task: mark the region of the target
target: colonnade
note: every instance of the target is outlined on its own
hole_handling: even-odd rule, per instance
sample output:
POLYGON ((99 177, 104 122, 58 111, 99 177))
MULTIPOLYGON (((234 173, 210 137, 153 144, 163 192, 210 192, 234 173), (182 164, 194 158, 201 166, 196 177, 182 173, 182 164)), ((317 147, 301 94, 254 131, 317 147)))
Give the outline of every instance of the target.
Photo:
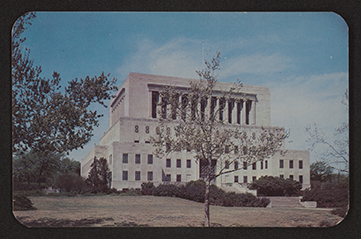
MULTIPOLYGON (((231 124, 246 125, 256 125, 256 103, 255 99, 247 100, 243 99, 231 98, 227 100, 225 98, 213 96, 203 100, 198 100, 197 105, 197 109, 200 113, 201 117, 208 117, 213 114, 217 112, 216 119, 222 120, 225 123, 231 124)), ((163 112, 162 113, 161 117, 169 117, 175 119, 181 119, 182 115, 176 114, 172 111, 170 104, 167 104, 165 99, 162 98, 157 91, 149 91, 149 117, 154 118, 159 117, 159 112, 163 112), (159 104, 160 102, 164 102, 164 104, 159 104)), ((183 95, 178 95, 178 103, 181 108, 183 101, 187 95, 185 94, 183 95)))

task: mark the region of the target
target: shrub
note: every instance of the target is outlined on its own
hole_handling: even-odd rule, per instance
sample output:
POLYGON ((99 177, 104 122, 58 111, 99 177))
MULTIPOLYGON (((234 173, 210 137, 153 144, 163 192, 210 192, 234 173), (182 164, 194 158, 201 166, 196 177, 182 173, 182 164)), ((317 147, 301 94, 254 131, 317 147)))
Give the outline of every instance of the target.
MULTIPOLYGON (((235 206, 240 207, 266 207, 270 202, 270 200, 266 198, 258 198, 252 194, 246 193, 233 193, 235 192, 228 193, 214 185, 210 185, 210 193, 209 197, 210 205, 225 206, 231 207, 235 206)), ((161 184, 154 188, 153 192, 155 196, 172 196, 186 199, 198 202, 204 202, 205 198, 205 189, 206 185, 203 180, 198 180, 196 181, 192 181, 184 185, 178 185, 167 183, 161 184)))
POLYGON ((151 182, 143 182, 141 185, 141 194, 144 195, 153 195, 153 191, 155 187, 153 183, 151 182))
POLYGON ((74 191, 79 193, 83 190, 82 189, 86 187, 86 185, 83 178, 80 176, 74 173, 62 173, 58 175, 55 180, 54 187, 57 188, 61 189, 61 191, 66 192, 70 192, 74 191))
POLYGON ((304 195, 301 201, 316 201, 317 203, 317 207, 326 208, 343 208, 348 206, 349 200, 348 188, 341 188, 338 187, 334 188, 329 189, 329 188, 324 189, 320 188, 308 189, 304 191, 304 195))
POLYGON ((302 187, 302 184, 297 181, 293 180, 270 176, 263 176, 256 180, 249 185, 249 189, 256 189, 258 194, 258 195, 271 196, 293 196, 299 194, 300 191, 302 187))
POLYGON ((16 193, 13 195, 14 211, 35 210, 37 209, 33 206, 33 204, 29 198, 23 193, 16 193))

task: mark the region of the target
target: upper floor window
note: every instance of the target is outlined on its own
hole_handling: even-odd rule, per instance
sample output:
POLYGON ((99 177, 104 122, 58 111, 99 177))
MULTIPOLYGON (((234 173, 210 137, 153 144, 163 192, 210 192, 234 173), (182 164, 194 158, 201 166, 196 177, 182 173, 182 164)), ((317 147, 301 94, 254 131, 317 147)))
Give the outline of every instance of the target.
POLYGON ((290 160, 289 163, 289 168, 291 168, 292 170, 293 166, 293 160, 290 160))
POLYGON ((148 134, 149 134, 149 126, 146 126, 145 129, 145 133, 148 134))
POLYGON ((177 160, 176 164, 177 168, 181 168, 181 159, 177 159, 177 160))
POLYGON ((252 164, 252 169, 255 170, 256 170, 256 162, 252 164))
POLYGON ((135 162, 136 164, 140 164, 141 162, 141 155, 140 154, 136 154, 135 157, 135 162))
POLYGON ((237 160, 234 164, 234 169, 237 170, 238 168, 238 164, 237 160))
POLYGON ((135 125, 135 133, 139 133, 139 126, 137 125, 135 125))
POLYGON ((140 179, 141 181, 141 172, 139 171, 135 171, 135 180, 139 181, 140 179))
POLYGON ((247 170, 247 162, 243 162, 243 169, 246 170, 247 170))
POLYGON ((191 160, 189 159, 187 159, 187 168, 191 168, 191 160))
POLYGON ((228 160, 226 160, 225 163, 225 168, 228 169, 229 169, 229 164, 230 164, 228 160))
POLYGON ((153 155, 151 154, 149 155, 148 156, 148 164, 153 164, 153 155))
POLYGON ((171 167, 171 159, 166 159, 166 167, 171 167))
POLYGON ((128 154, 124 153, 123 156, 123 163, 128 163, 128 154))
POLYGON ((299 162, 299 169, 303 169, 303 161, 301 159, 299 162))
POLYGON ((284 168, 284 160, 280 160, 279 162, 279 166, 280 168, 284 168))

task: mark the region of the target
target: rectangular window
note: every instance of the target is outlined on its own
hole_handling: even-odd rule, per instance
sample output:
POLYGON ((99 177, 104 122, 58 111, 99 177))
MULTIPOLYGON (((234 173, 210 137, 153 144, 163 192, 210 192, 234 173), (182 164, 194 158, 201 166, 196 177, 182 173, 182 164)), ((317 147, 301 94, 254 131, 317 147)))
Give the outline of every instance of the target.
POLYGON ((292 181, 294 177, 293 176, 293 175, 289 175, 289 177, 292 181))
POLYGON ((139 154, 135 154, 135 164, 140 164, 141 162, 141 155, 139 154))
POLYGON ((153 181, 153 171, 148 171, 147 178, 148 181, 153 181))
POLYGON ((171 159, 166 159, 166 167, 171 167, 171 159))
POLYGON ((247 183, 248 179, 247 181, 247 176, 244 176, 243 179, 243 183, 247 183))
POLYGON ((166 177, 166 181, 170 182, 171 180, 171 174, 167 174, 166 177))
POLYGON ((123 171, 122 178, 124 180, 128 180, 128 171, 123 171))
POLYGON ((284 175, 279 175, 281 176, 279 177, 283 179, 284 177, 284 175))
POLYGON ((253 182, 257 181, 256 180, 256 176, 253 176, 252 179, 253 182))
POLYGON ((255 170, 256 170, 256 162, 252 164, 252 169, 255 170))
POLYGON ((238 180, 238 176, 234 176, 234 182, 237 183, 238 183, 239 179, 238 180))
POLYGON ((159 95, 158 92, 154 92, 153 90, 152 95, 152 118, 157 118, 157 104, 159 99, 159 95))
POLYGON ((263 167, 263 161, 261 161, 260 164, 260 168, 262 171, 263 167))
POLYGON ((247 170, 247 162, 243 162, 243 169, 246 170, 247 170))
POLYGON ((177 160, 176 164, 177 168, 181 168, 181 159, 177 159, 177 160))
POLYGON ((153 155, 151 154, 149 155, 148 156, 148 164, 153 164, 153 155))
POLYGON ((177 180, 177 182, 181 182, 181 174, 177 174, 176 182, 177 180))
POLYGON ((234 153, 237 154, 238 154, 239 150, 238 151, 238 146, 234 146, 234 153))
POLYGON ((293 169, 293 160, 290 160, 289 163, 289 168, 292 169, 293 169))
POLYGON ((123 154, 123 163, 128 163, 128 154, 123 154))
POLYGON ((299 169, 303 169, 303 161, 301 159, 299 162, 299 169))
POLYGON ((284 160, 280 160, 279 162, 279 166, 280 168, 284 168, 284 160))
POLYGON ((237 170, 238 168, 238 164, 237 160, 234 164, 234 169, 237 170))
POLYGON ((141 172, 139 171, 135 171, 135 180, 139 181, 141 178, 141 172))
POLYGON ((303 181, 303 176, 301 175, 299 175, 299 181, 302 185, 303 181))
POLYGON ((268 162, 269 161, 265 160, 265 169, 269 168, 268 167, 268 162))
POLYGON ((187 161, 187 168, 191 168, 191 160, 189 158, 187 161))
POLYGON ((229 161, 227 159, 225 162, 225 169, 229 169, 229 161))

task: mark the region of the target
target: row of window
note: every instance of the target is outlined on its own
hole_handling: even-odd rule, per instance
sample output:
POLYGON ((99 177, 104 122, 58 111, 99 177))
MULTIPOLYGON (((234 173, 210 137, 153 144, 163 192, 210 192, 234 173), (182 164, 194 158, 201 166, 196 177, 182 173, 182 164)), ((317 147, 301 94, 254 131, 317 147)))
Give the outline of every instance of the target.
MULTIPOLYGON (((149 134, 150 130, 149 126, 146 126, 145 129, 145 133, 148 134, 149 134)), ((135 125, 135 133, 139 133, 139 125, 135 125)))
MULTIPOLYGON (((162 173, 162 181, 170 182, 171 180, 171 174, 167 174, 163 175, 162 173)), ((125 181, 129 180, 129 175, 128 171, 123 171, 122 173, 122 177, 123 181, 125 181)), ((153 181, 153 171, 148 171, 147 174, 147 181, 153 181)), ((139 171, 135 171, 135 181, 140 181, 141 179, 141 172, 139 171)), ((182 179, 181 174, 177 174, 176 177, 176 182, 181 182, 182 179)))
MULTIPOLYGON (((243 176, 243 183, 248 183, 248 178, 247 176, 243 176)), ((303 175, 299 175, 299 180, 298 180, 302 185, 303 181, 303 175)), ((239 183, 239 178, 238 176, 234 176, 234 181, 235 183, 239 183)), ((256 176, 253 176, 252 178, 252 182, 256 181, 257 177, 256 179, 256 176)), ((294 176, 293 175, 289 175, 289 178, 292 180, 294 180, 294 176)), ((280 178, 284 178, 284 175, 280 175, 280 178)))
MULTIPOLYGON (((260 168, 261 170, 265 168, 266 170, 268 167, 268 162, 266 159, 263 163, 263 161, 260 162, 260 168)), ((234 170, 237 170, 239 167, 238 162, 234 162, 233 164, 234 166, 234 170)), ((225 161, 225 168, 228 169, 230 168, 230 164, 229 161, 225 161)), ((247 162, 243 162, 243 170, 247 170, 247 162)), ((255 170, 257 169, 257 165, 256 162, 252 164, 252 169, 255 170)))
MULTIPOLYGON (((294 168, 294 160, 289 160, 289 168, 292 169, 294 168)), ((284 161, 282 158, 279 162, 279 166, 280 168, 284 168, 285 164, 284 165, 284 161)), ((298 167, 299 169, 303 169, 303 161, 301 160, 299 160, 298 167)))
MULTIPOLYGON (((141 164, 141 154, 135 154, 135 164, 141 164)), ((124 153, 122 162, 125 164, 127 164, 129 161, 129 157, 127 153, 124 153)), ((152 154, 148 154, 148 158, 147 163, 149 164, 153 164, 153 156, 152 154)), ((176 162, 176 166, 177 168, 181 168, 182 163, 181 159, 177 159, 176 162)), ((191 168, 191 160, 189 159, 187 159, 186 163, 186 167, 189 168, 191 168)), ((166 167, 171 167, 171 159, 166 159, 166 167)))

